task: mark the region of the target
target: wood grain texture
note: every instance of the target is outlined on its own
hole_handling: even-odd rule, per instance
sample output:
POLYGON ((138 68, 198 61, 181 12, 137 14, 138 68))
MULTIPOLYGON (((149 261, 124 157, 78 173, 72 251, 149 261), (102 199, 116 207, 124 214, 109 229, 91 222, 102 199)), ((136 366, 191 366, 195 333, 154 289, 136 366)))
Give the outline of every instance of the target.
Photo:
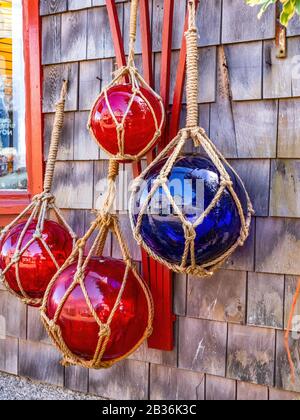
POLYGON ((234 158, 238 156, 236 132, 233 111, 232 95, 225 51, 223 47, 218 47, 217 52, 217 76, 216 97, 216 101, 211 104, 210 131, 210 135, 214 143, 223 155, 227 158, 234 158))
POLYGON ((51 16, 47 16, 42 19, 42 64, 53 64, 61 62, 61 15, 53 15, 51 16))
POLYGON ((65 219, 70 226, 71 226, 78 238, 82 236, 83 236, 85 227, 85 219, 86 211, 82 210, 74 210, 70 209, 72 210, 61 210, 62 213, 65 219))
POLYGON ((87 126, 89 117, 89 112, 76 112, 74 119, 74 160, 85 161, 94 160, 98 160, 100 152, 98 146, 88 130, 87 126))
POLYGON ((151 365, 150 378, 150 400, 182 400, 187 401, 204 400, 204 390, 205 378, 203 374, 181 370, 181 369, 168 368, 163 366, 151 365))
POLYGON ((98 79, 101 79, 101 60, 92 60, 90 61, 84 61, 80 63, 80 69, 79 92, 79 109, 89 111, 100 92, 101 88, 101 81, 98 79))
POLYGON ((219 376, 225 376, 226 343, 227 329, 227 324, 218 322, 189 318, 179 318, 179 367, 181 368, 219 376))
POLYGON ((232 379, 255 383, 260 385, 273 386, 274 382, 275 339, 275 334, 274 330, 229 324, 228 349, 227 376, 232 379))
POLYGON ((6 335, 13 337, 20 338, 26 338, 26 330, 27 326, 26 315, 26 306, 20 300, 15 298, 12 294, 5 290, 6 291, 0 291, 0 313, 1 321, 5 323, 5 329, 6 335))
POLYGON ((50 344, 52 343, 50 338, 47 333, 41 321, 40 314, 39 310, 36 308, 28 307, 27 322, 27 340, 32 341, 30 342, 41 343, 50 344))
POLYGON ((256 216, 268 216, 269 212, 269 197, 270 175, 270 160, 266 159, 239 159, 235 160, 231 160, 230 163, 242 180, 250 197, 256 216))
POLYGON ((246 289, 246 272, 242 272, 226 270, 219 270, 212 278, 206 279, 204 278, 200 279, 196 277, 189 277, 187 295, 187 315, 194 318, 200 318, 209 320, 233 322, 236 323, 245 323, 246 289))
POLYGON ((92 5, 92 0, 68 0, 68 10, 76 10, 85 8, 93 6, 92 5))
POLYGON ((45 344, 29 342, 29 341, 20 340, 19 347, 19 375, 27 377, 39 381, 46 382, 54 385, 63 386, 64 382, 64 369, 59 362, 61 357, 54 347, 45 344))
POLYGON ((90 370, 89 383, 89 391, 102 397, 111 399, 132 400, 144 400, 148 398, 149 365, 146 363, 130 360, 126 360, 119 363, 110 369, 98 371, 94 370, 90 370))
POLYGON ((290 158, 295 159, 300 158, 300 123, 299 119, 300 107, 300 99, 290 99, 286 100, 279 100, 279 110, 278 133, 278 158, 290 158))
POLYGON ((198 45, 201 46, 218 45, 221 41, 221 27, 222 5, 222 0, 216 0, 213 1, 209 0, 202 0, 200 6, 197 11, 197 24, 199 31, 199 38, 198 45))
POLYGON ((184 316, 186 315, 187 307, 187 276, 184 274, 175 274, 174 277, 173 288, 174 292, 173 309, 175 314, 178 315, 184 316))
POLYGON ((258 100, 262 98, 262 42, 251 42, 253 43, 230 45, 226 46, 225 50, 228 62, 230 79, 232 91, 233 100, 241 101, 250 100, 258 100))
POLYGON ((276 388, 283 389, 289 391, 296 392, 300 392, 300 372, 299 349, 299 334, 296 334, 297 339, 294 339, 291 334, 289 343, 293 361, 295 368, 295 382, 293 385, 291 378, 291 372, 284 343, 284 331, 277 331, 276 359, 276 388))
POLYGON ((299 393, 295 393, 279 390, 274 388, 269 390, 269 400, 272 401, 299 401, 300 399, 300 395, 299 393))
POLYGON ((53 185, 53 192, 57 197, 57 204, 60 208, 67 209, 91 209, 93 204, 93 186, 91 182, 91 176, 93 173, 93 162, 57 162, 53 185), (73 184, 78 186, 75 190, 73 184), (72 184, 70 184, 70 178, 72 178, 72 184))
POLYGON ((74 391, 86 393, 88 392, 88 385, 89 371, 86 369, 80 367, 74 366, 70 367, 65 368, 65 387, 74 391))
POLYGON ((284 276, 280 275, 269 274, 249 273, 248 278, 248 288, 247 323, 251 325, 262 326, 282 329, 283 327, 284 291, 284 276))
POLYGON ((300 217, 300 187, 299 183, 300 179, 300 160, 285 160, 281 159, 279 160, 273 160, 271 166, 271 188, 270 211, 270 216, 289 217, 300 217))
MULTIPOLYGON (((64 116, 64 124, 61 137, 60 136, 59 147, 57 156, 57 160, 65 161, 74 159, 74 112, 66 112, 64 116)), ((47 160, 48 156, 54 121, 54 114, 44 114, 44 159, 47 160)))
POLYGON ((236 0, 223 0, 223 15, 222 38, 222 43, 231 43, 274 38, 275 34, 275 7, 270 7, 260 20, 257 19, 258 8, 251 8, 242 1, 236 0))
POLYGON ((288 51, 289 51, 287 59, 282 60, 276 59, 276 48, 275 41, 266 41, 264 44, 263 71, 263 92, 264 98, 280 98, 295 97, 300 95, 300 79, 299 62, 300 48, 299 37, 289 38, 287 44, 288 51))
POLYGON ((246 242, 243 247, 239 247, 235 252, 235 253, 231 255, 225 263, 223 268, 227 268, 231 270, 246 271, 254 271, 255 249, 255 233, 256 223, 255 218, 252 221, 250 230, 250 234, 246 242))
POLYGON ((268 388, 266 387, 251 384, 243 382, 238 382, 237 385, 237 400, 242 401, 250 401, 248 400, 257 401, 264 401, 269 399, 268 396, 268 388))
POLYGON ((289 23, 287 30, 287 36, 295 36, 300 35, 300 23, 298 15, 295 15, 291 20, 289 23))
POLYGON ((61 57, 64 62, 82 60, 86 59, 87 55, 87 10, 82 11, 74 12, 67 13, 62 15, 61 32, 61 57))
POLYGON ((0 339, 0 370, 4 372, 16 375, 18 374, 18 338, 7 337, 4 339, 0 339))
POLYGON ((55 105, 59 99, 63 80, 68 79, 69 81, 67 97, 66 98, 65 111, 76 111, 78 106, 78 63, 72 63, 68 64, 49 66, 44 67, 43 100, 43 112, 48 113, 55 112, 55 105))
POLYGON ((236 398, 236 382, 228 379, 207 375, 206 378, 206 401, 234 401, 236 398))
POLYGON ((274 101, 252 101, 248 102, 238 102, 233 105, 233 114, 235 123, 237 152, 237 156, 240 158, 276 158, 277 127, 277 116, 278 112, 277 103, 274 101))
MULTIPOLYGON (((108 16, 106 7, 102 7, 98 8, 93 8, 88 10, 87 37, 87 59, 96 59, 103 58, 114 57, 115 53, 110 29, 108 16)), ((121 23, 123 20, 123 7, 118 5, 117 7, 120 21, 121 23)))
POLYGON ((56 13, 63 12, 67 10, 67 0, 40 0, 40 14, 42 15, 46 15, 56 13))
POLYGON ((255 259, 256 263, 256 271, 278 274, 288 274, 295 275, 300 274, 300 264, 298 256, 300 251, 300 220, 296 219, 270 218, 257 218, 256 239, 256 255, 255 259))

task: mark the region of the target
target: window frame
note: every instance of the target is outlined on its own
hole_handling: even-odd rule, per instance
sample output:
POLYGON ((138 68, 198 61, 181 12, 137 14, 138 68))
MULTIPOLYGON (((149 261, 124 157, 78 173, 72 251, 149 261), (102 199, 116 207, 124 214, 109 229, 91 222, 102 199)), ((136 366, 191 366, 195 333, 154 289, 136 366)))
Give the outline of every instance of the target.
POLYGON ((42 79, 41 56, 41 26, 39 12, 39 0, 23 0, 23 45, 24 49, 25 79, 25 104, 26 108, 25 112, 26 142, 26 165, 28 180, 28 187, 26 191, 18 191, 6 190, 0 191, 0 219, 1 225, 8 223, 29 204, 32 197, 42 191, 43 181, 43 130, 42 107, 42 79))

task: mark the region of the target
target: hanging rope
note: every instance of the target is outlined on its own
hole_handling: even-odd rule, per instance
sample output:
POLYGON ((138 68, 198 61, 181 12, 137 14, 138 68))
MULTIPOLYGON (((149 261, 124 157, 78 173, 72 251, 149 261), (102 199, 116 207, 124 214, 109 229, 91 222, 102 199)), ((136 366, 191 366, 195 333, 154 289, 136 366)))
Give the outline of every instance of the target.
POLYGON ((111 159, 130 161, 139 161, 148 151, 152 149, 161 135, 165 120, 165 109, 161 97, 150 87, 139 73, 135 65, 135 48, 137 25, 137 17, 139 0, 131 0, 130 26, 129 41, 129 53, 127 66, 121 68, 116 72, 116 76, 110 84, 104 88, 94 103, 89 117, 88 126, 91 136, 96 142, 99 145, 92 128, 92 119, 93 111, 100 98, 104 97, 107 107, 115 125, 118 144, 118 154, 113 155, 101 145, 102 149, 109 155, 111 159), (141 97, 146 104, 151 113, 155 127, 155 131, 153 137, 146 147, 136 155, 126 154, 125 149, 126 120, 136 97, 137 96, 141 97), (132 85, 132 95, 129 101, 128 106, 124 114, 121 122, 118 121, 113 111, 108 97, 108 93, 111 88, 121 83, 125 80, 132 85), (147 89, 158 99, 161 110, 161 121, 158 121, 154 108, 142 92, 141 88, 147 89))
POLYGON ((152 298, 149 289, 139 275, 135 265, 132 260, 126 243, 121 231, 119 221, 117 216, 111 214, 112 207, 116 196, 116 179, 118 175, 119 165, 116 161, 110 160, 108 176, 108 188, 102 209, 98 210, 96 219, 87 232, 77 243, 72 254, 51 281, 45 294, 43 304, 41 308, 41 315, 42 321, 50 337, 64 356, 62 363, 64 365, 78 365, 87 368, 97 369, 110 367, 115 363, 128 356, 132 353, 151 335, 154 312, 152 298), (148 324, 142 338, 130 352, 120 358, 108 362, 102 360, 111 336, 111 324, 118 309, 127 283, 128 276, 131 271, 134 274, 145 295, 148 307, 148 324), (86 270, 90 261, 93 256, 102 256, 107 237, 109 232, 113 234, 119 243, 125 267, 123 282, 113 308, 106 322, 101 322, 92 304, 85 286, 85 282, 86 270), (79 357, 70 351, 63 338, 60 326, 58 324, 60 314, 68 298, 72 292, 79 284, 88 307, 94 319, 99 327, 99 337, 94 356, 90 361, 79 357), (64 270, 77 260, 77 270, 72 283, 66 292, 57 309, 53 319, 49 319, 47 315, 47 304, 50 292, 57 279, 64 270), (91 248, 87 256, 84 256, 85 249, 88 241, 97 230, 98 232, 91 248))
POLYGON ((132 188, 132 193, 130 201, 130 209, 135 208, 134 204, 135 196, 146 176, 156 164, 166 157, 166 162, 162 168, 158 177, 143 204, 136 222, 131 212, 130 216, 131 223, 135 239, 145 250, 153 258, 175 272, 201 276, 212 275, 238 247, 243 245, 249 235, 251 218, 254 213, 249 196, 245 189, 248 210, 246 218, 239 198, 233 187, 233 183, 225 167, 228 166, 244 186, 240 178, 208 137, 204 129, 198 126, 198 48, 197 44, 198 34, 196 23, 196 0, 188 0, 189 24, 185 35, 187 44, 187 81, 186 85, 187 95, 187 115, 186 128, 180 130, 178 134, 170 143, 144 171, 136 180, 132 188), (220 175, 220 186, 214 198, 210 204, 197 220, 193 223, 187 220, 175 201, 168 187, 168 178, 177 159, 189 139, 193 140, 195 147, 202 147, 217 169, 220 175), (182 223, 185 239, 185 246, 181 264, 172 264, 154 253, 150 247, 144 242, 141 232, 143 217, 147 210, 149 204, 159 188, 162 188, 175 212, 182 223), (240 236, 234 245, 221 256, 206 264, 197 265, 195 255, 196 228, 201 225, 206 217, 217 205, 225 190, 229 191, 236 205, 241 223, 240 236), (192 262, 188 264, 189 254, 192 262))
POLYGON ((49 154, 46 169, 44 183, 44 189, 42 193, 33 197, 32 202, 13 222, 8 225, 1 231, 0 242, 10 230, 20 222, 29 214, 29 217, 19 237, 14 256, 11 261, 1 273, 1 280, 9 291, 14 295, 22 300, 26 304, 37 306, 41 305, 43 299, 32 299, 24 290, 20 276, 19 269, 19 263, 23 255, 32 244, 37 240, 43 246, 53 262, 56 268, 59 269, 59 266, 51 250, 44 239, 42 234, 44 229, 44 222, 48 217, 50 211, 53 211, 58 220, 67 230, 73 239, 74 245, 77 237, 64 218, 61 212, 55 203, 55 198, 51 193, 51 189, 53 181, 54 172, 58 149, 64 121, 64 110, 67 91, 68 81, 64 80, 59 101, 57 102, 54 122, 50 145, 49 154), (21 296, 10 288, 5 276, 9 270, 14 267, 15 269, 17 283, 21 296), (23 247, 22 244, 29 227, 34 220, 37 220, 36 228, 31 240, 23 247))
POLYGON ((300 280, 299 278, 295 294, 294 295, 291 309, 290 313, 287 327, 284 340, 286 350, 291 372, 291 381, 294 385, 296 377, 294 361, 293 360, 291 351, 289 343, 290 333, 292 330, 293 319, 295 314, 296 306, 300 296, 300 280))

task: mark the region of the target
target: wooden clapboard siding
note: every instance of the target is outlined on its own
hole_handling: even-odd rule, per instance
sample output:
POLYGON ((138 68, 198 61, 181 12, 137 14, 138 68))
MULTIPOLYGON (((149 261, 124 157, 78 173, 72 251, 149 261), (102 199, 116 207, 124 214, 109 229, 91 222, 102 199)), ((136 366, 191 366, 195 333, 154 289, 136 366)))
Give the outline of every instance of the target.
MULTIPOLYGON (((274 9, 270 8, 262 20, 256 21, 257 9, 245 6, 242 0, 201 0, 197 21, 200 29, 199 46, 200 89, 199 94, 200 123, 244 180, 256 211, 249 238, 244 247, 239 249, 213 278, 200 280, 182 275, 174 275, 174 311, 178 316, 175 328, 175 346, 173 352, 163 352, 143 346, 127 360, 109 370, 97 372, 78 368, 62 368, 58 363, 60 357, 51 345, 38 319, 38 312, 31 308, 27 310, 1 289, 0 294, 0 316, 7 318, 7 340, 0 340, 0 369, 68 387, 75 390, 94 393, 106 398, 142 399, 255 400, 298 400, 300 391, 299 342, 291 340, 298 376, 296 384, 291 387, 289 368, 283 345, 283 329, 287 322, 290 307, 300 271, 299 255, 300 249, 299 201, 298 196, 300 145, 299 129, 300 89, 296 59, 300 51, 300 22, 294 18, 288 32, 288 59, 276 60, 274 37, 274 9)), ((70 83, 66 107, 66 119, 54 184, 58 202, 64 214, 80 237, 95 217, 90 211, 97 203, 108 167, 107 157, 89 137, 86 127, 89 110, 100 91, 111 79, 117 64, 104 0, 41 0, 44 82, 43 96, 45 157, 48 149, 55 107, 63 78, 69 73, 70 83)), ((163 20, 163 0, 150 0, 149 7, 151 23, 155 87, 159 90, 163 20)), ((170 104, 172 104, 176 73, 183 30, 185 0, 176 0, 174 10, 170 104)), ((121 223, 135 260, 140 261, 140 251, 132 239, 127 213, 128 205, 125 192, 133 176, 129 165, 119 179, 121 193, 116 206, 121 214, 121 223)), ((122 32, 127 45, 130 7, 128 0, 117 0, 117 8, 122 32)), ((106 256, 121 257, 115 240, 110 235, 104 251, 106 256)), ((142 68, 141 37, 137 34, 137 67, 142 68)), ((186 98, 184 94, 180 127, 185 126, 186 98)), ((192 143, 186 146, 186 153, 197 153, 192 143)), ((295 312, 300 315, 299 304, 295 312)))

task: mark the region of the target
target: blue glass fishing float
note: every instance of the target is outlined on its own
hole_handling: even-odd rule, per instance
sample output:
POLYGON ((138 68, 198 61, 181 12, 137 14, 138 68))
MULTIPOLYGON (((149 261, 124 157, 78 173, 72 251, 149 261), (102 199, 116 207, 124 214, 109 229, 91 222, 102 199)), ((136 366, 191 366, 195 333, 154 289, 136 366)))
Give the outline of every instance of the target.
POLYGON ((176 272, 204 276, 213 274, 235 250, 238 246, 242 246, 248 237, 253 209, 248 195, 243 183, 237 174, 217 149, 202 128, 198 127, 198 63, 197 30, 195 23, 195 0, 189 0, 189 29, 186 34, 187 40, 187 124, 163 151, 134 182, 130 205, 130 218, 135 239, 147 252, 154 259, 176 272), (185 144, 190 139, 196 147, 202 148, 201 156, 181 156, 185 144))

